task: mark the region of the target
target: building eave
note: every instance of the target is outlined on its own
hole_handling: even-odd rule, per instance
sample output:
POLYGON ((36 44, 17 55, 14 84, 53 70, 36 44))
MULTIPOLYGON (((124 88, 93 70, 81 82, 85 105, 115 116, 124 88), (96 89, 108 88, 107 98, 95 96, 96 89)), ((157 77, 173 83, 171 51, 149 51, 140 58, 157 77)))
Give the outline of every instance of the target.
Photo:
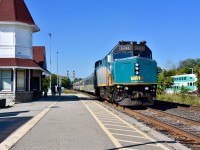
POLYGON ((39 32, 40 30, 38 26, 33 24, 32 25, 30 24, 19 22, 14 22, 4 21, 0 21, 0 26, 10 26, 8 25, 13 26, 22 26, 32 28, 30 29, 34 32, 39 32))

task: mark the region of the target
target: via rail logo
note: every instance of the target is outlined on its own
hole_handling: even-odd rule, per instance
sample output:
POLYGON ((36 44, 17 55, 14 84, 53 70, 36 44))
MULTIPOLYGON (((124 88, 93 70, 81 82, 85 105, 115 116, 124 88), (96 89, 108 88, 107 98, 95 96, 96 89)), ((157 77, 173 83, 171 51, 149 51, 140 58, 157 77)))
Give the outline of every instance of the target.
POLYGON ((139 76, 131 76, 131 82, 143 82, 143 77, 139 76))

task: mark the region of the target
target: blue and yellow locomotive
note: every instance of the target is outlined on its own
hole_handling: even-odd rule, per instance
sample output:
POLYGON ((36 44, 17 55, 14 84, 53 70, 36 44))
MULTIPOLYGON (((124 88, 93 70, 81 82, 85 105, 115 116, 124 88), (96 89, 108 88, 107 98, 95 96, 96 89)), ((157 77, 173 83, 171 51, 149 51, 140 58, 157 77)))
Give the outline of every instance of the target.
POLYGON ((87 78, 83 80, 83 86, 90 87, 90 89, 92 85, 84 84, 84 80, 92 79, 91 83, 93 84, 92 86, 96 95, 104 99, 106 99, 112 102, 117 103, 123 106, 151 105, 153 104, 153 100, 156 98, 157 78, 157 64, 155 60, 152 60, 152 52, 147 46, 145 40, 139 43, 130 41, 120 41, 103 59, 96 62, 95 65, 95 69, 94 74, 87 78))

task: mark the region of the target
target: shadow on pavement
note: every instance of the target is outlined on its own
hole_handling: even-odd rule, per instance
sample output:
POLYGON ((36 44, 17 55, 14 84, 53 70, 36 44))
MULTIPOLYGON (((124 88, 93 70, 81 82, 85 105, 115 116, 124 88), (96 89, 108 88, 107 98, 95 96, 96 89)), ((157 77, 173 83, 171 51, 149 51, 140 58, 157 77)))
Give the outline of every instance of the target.
POLYGON ((14 112, 6 112, 0 113, 0 117, 9 117, 16 116, 21 113, 26 113, 30 111, 16 111, 14 112))
MULTIPOLYGON (((0 118, 0 143, 4 140, 12 133, 21 126, 32 118, 33 117, 7 117, 3 118, 0 118)), ((2 113, 5 115, 7 114, 2 113)), ((2 114, 1 112, 0 116, 2 114)))
POLYGON ((59 101, 57 100, 62 101, 72 101, 87 100, 95 100, 92 98, 87 97, 89 98, 86 97, 79 97, 75 95, 63 95, 59 96, 48 96, 47 98, 43 98, 39 100, 36 101, 38 102, 42 101, 40 102, 47 101, 53 101, 51 102, 55 101, 59 101))

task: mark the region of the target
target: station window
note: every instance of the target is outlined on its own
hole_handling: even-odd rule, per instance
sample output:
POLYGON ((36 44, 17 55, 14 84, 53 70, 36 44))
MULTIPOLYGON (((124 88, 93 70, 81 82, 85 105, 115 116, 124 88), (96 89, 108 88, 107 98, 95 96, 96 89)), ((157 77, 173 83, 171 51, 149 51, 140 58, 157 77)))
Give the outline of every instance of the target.
POLYGON ((25 91, 25 87, 26 83, 25 80, 26 82, 25 70, 17 70, 17 90, 20 91, 25 91))
POLYGON ((11 70, 2 70, 4 69, 0 70, 0 91, 11 91, 11 70))

